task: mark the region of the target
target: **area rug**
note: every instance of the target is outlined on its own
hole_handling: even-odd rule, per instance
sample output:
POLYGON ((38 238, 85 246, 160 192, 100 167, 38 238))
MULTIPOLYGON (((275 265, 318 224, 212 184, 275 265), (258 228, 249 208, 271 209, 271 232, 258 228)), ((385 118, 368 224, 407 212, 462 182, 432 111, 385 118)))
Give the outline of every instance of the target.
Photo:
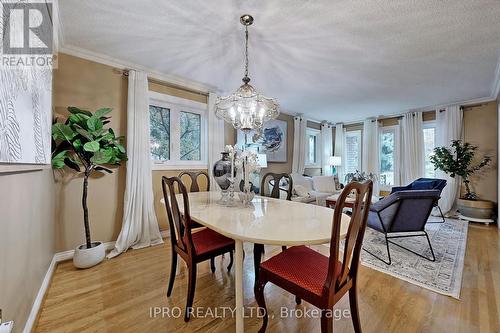
MULTIPOLYGON (((459 299, 460 294, 467 238, 468 222, 454 219, 446 219, 445 223, 427 223, 426 227, 437 261, 432 262, 419 257, 393 244, 389 244, 393 264, 388 265, 363 250, 361 256, 361 261, 363 265, 435 292, 459 299)), ((382 258, 387 259, 387 254, 384 235, 367 227, 363 244, 364 248, 382 258)), ((393 242, 400 244, 426 257, 432 257, 425 237, 411 237, 407 238, 392 239, 393 242)))

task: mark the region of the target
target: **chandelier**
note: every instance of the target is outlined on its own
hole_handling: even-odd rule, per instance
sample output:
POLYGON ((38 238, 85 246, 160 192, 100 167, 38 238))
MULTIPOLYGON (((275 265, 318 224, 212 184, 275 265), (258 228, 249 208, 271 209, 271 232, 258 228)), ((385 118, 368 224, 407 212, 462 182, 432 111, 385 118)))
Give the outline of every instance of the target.
POLYGON ((258 93, 253 86, 249 84, 250 80, 248 76, 248 26, 253 23, 253 17, 250 15, 244 15, 239 18, 241 23, 245 28, 245 68, 243 80, 244 84, 239 87, 232 95, 225 97, 218 97, 215 104, 215 112, 216 116, 223 119, 227 122, 232 124, 234 128, 243 130, 245 132, 255 130, 260 133, 262 129, 263 123, 269 120, 274 119, 279 115, 278 104, 275 99, 266 97, 258 93))

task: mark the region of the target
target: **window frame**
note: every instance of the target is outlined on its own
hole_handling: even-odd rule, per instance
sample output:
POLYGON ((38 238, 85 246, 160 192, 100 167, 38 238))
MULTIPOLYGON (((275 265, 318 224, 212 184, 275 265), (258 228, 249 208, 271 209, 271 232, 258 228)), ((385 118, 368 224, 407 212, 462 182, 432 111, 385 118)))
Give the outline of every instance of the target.
MULTIPOLYGON (((422 136, 425 129, 434 129, 434 148, 436 148, 436 138, 437 140, 436 133, 436 121, 434 120, 430 120, 428 121, 424 121, 422 127, 422 136)), ((425 174, 425 162, 426 158, 425 151, 425 139, 424 141, 424 162, 423 160, 424 168, 424 177, 435 178, 436 176, 436 169, 434 172, 434 176, 431 177, 425 174)))
MULTIPOLYGON (((363 142, 362 143, 363 137, 363 133, 362 129, 353 129, 351 130, 345 130, 344 137, 344 153, 343 160, 345 164, 346 165, 343 165, 345 175, 349 173, 350 172, 347 168, 347 136, 350 135, 355 134, 358 138, 358 152, 359 156, 358 160, 358 164, 356 168, 357 170, 361 171, 362 166, 363 142)), ((355 172, 355 169, 354 171, 351 172, 355 172)))
MULTIPOLYGON (((388 132, 394 132, 394 155, 393 153, 394 159, 394 184, 384 185, 379 181, 380 191, 391 191, 392 187, 400 185, 401 181, 400 182, 401 177, 400 170, 400 148, 401 142, 400 129, 400 125, 394 125, 388 126, 380 127, 378 132, 379 148, 379 162, 381 165, 381 155, 382 143, 381 145, 382 134, 388 132)), ((379 169, 381 166, 379 164, 379 169)))
POLYGON ((321 132, 319 129, 309 128, 310 127, 306 128, 305 163, 305 167, 308 168, 321 168, 322 164, 321 143, 322 143, 321 138, 321 132), (309 136, 312 136, 311 135, 315 136, 316 140, 315 163, 310 163, 309 156, 309 136))
POLYGON ((207 108, 206 104, 185 99, 156 92, 150 91, 148 102, 148 113, 149 111, 149 105, 170 109, 170 159, 162 161, 151 159, 152 163, 152 170, 168 170, 191 169, 208 169, 208 155, 207 108), (200 127, 200 146, 201 160, 180 160, 180 115, 183 111, 200 115, 201 126, 200 127), (178 126, 173 125, 178 123, 178 126))

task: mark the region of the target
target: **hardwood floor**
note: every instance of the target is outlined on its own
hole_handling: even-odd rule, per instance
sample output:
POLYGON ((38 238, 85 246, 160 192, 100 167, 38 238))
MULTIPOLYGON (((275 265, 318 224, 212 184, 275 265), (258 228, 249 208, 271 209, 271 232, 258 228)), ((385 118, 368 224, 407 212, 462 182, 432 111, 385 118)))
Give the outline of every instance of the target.
MULTIPOLYGON (((166 293, 170 263, 170 246, 166 242, 163 246, 131 251, 88 270, 76 270, 69 261, 58 265, 38 319, 34 332, 234 332, 234 319, 229 316, 225 318, 192 318, 189 323, 185 323, 175 307, 184 308, 187 288, 186 270, 182 260, 171 298, 167 298, 166 293), (178 318, 155 317, 150 315, 152 307, 170 307, 178 318)), ((461 301, 441 295, 362 266, 359 273, 359 298, 361 322, 364 332, 500 332, 500 233, 496 225, 488 226, 471 225, 469 229, 461 296, 461 301)), ((199 266, 194 307, 215 311, 216 306, 222 312, 222 307, 234 307, 234 269, 228 274, 225 268, 229 259, 227 255, 222 259, 217 259, 217 273, 211 274, 208 261, 199 266)), ((309 318, 280 318, 281 307, 288 309, 315 309, 305 302, 297 306, 293 296, 272 285, 267 285, 266 290, 266 300, 271 317, 267 332, 319 332, 319 319, 309 318)), ((253 295, 253 270, 251 245, 246 243, 245 276, 245 305, 250 316, 250 308, 257 307, 253 295)), ((353 332, 350 317, 334 321, 334 331, 339 332, 353 332)), ((245 323, 246 332, 256 332, 262 323, 259 318, 246 318, 245 323)), ((336 314, 349 309, 347 295, 335 306, 336 314)), ((266 257, 279 249, 266 248, 266 257)))

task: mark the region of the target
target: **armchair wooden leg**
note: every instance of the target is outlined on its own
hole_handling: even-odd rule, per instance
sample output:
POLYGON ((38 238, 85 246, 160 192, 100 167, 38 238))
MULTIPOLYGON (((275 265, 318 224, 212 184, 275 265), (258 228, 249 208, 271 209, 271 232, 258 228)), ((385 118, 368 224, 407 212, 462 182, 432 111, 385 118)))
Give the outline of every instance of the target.
POLYGON ((227 267, 227 271, 230 272, 233 265, 233 251, 230 251, 229 254, 230 258, 230 262, 228 266, 227 267))
POLYGON ((333 317, 331 313, 329 315, 328 311, 331 311, 331 309, 329 310, 322 310, 321 323, 321 333, 333 333, 333 317))
POLYGON ((259 307, 259 314, 262 315, 263 321, 263 323, 261 327, 258 332, 260 333, 264 333, 266 330, 268 322, 268 317, 266 305, 264 295, 264 289, 266 282, 257 281, 254 287, 254 295, 259 307))
POLYGON ((167 293, 167 297, 169 297, 171 295, 175 279, 176 274, 177 262, 177 258, 178 256, 176 252, 174 251, 172 251, 171 269, 170 272, 169 283, 167 293))
POLYGON ((190 318, 189 314, 190 315, 193 303, 196 284, 196 278, 197 268, 195 263, 189 263, 188 266, 189 271, 188 282, 188 291, 184 322, 188 322, 190 318))
POLYGON ((357 294, 357 289, 355 281, 352 286, 349 290, 349 300, 351 313, 352 323, 353 321, 354 331, 357 333, 361 333, 361 326, 360 322, 358 305, 357 294))
POLYGON ((216 269, 215 264, 215 257, 212 257, 210 260, 210 264, 212 274, 213 272, 214 274, 216 269))
POLYGON ((300 305, 301 303, 301 298, 297 296, 295 296, 295 298, 296 304, 300 305))

